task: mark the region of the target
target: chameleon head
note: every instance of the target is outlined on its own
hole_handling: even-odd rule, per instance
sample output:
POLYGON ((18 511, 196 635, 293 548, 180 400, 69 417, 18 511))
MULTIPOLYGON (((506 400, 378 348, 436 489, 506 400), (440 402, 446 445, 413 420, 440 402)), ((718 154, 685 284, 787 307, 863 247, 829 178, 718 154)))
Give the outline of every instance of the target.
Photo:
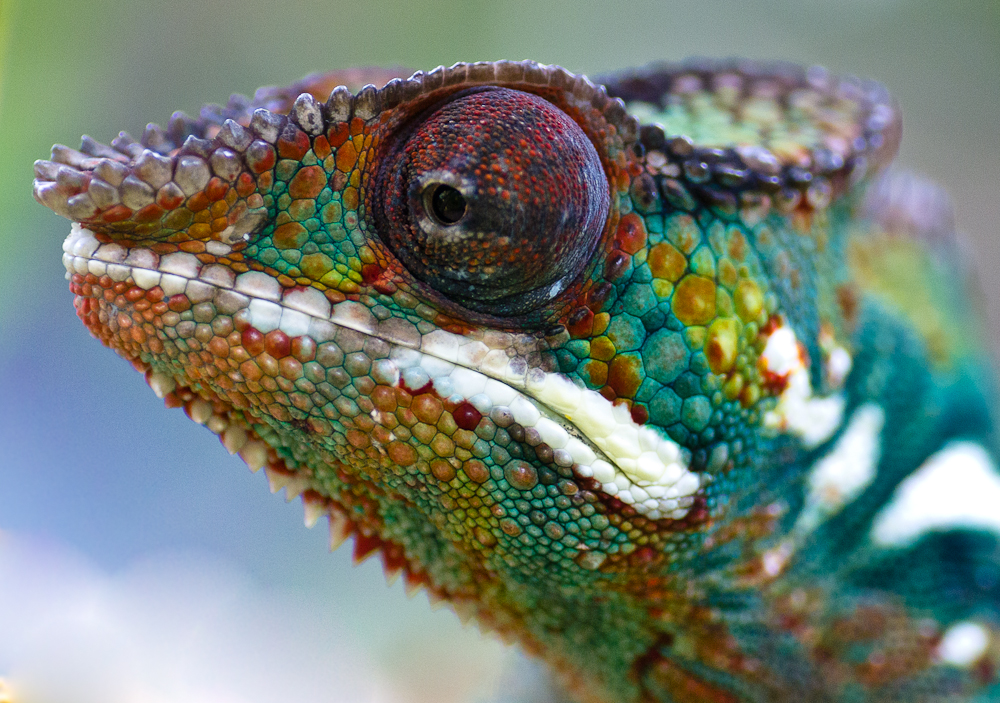
MULTIPOLYGON (((58 146, 36 167, 35 198, 75 223, 63 249, 79 316, 97 337, 146 373, 155 390, 221 435, 225 445, 303 497, 312 516, 328 514, 336 540, 354 534, 359 557, 380 548, 388 567, 558 662, 592 659, 588 680, 608 682, 608 671, 651 645, 643 626, 651 593, 670 591, 673 556, 698 547, 727 503, 768 477, 745 470, 770 452, 794 452, 827 439, 840 422, 836 393, 850 358, 843 341, 851 316, 810 262, 829 227, 829 202, 892 155, 898 124, 888 105, 869 95, 845 96, 800 74, 759 74, 758 132, 782 135, 763 145, 727 133, 703 146, 640 123, 601 87, 561 69, 527 62, 461 64, 350 92, 333 73, 205 109, 197 120, 176 113, 165 130, 150 124, 139 143, 122 133, 109 148, 85 137, 80 151, 58 146), (829 420, 820 434, 801 418, 810 411, 829 420), (807 122, 798 132, 773 129, 795 118, 807 122)), ((688 82, 688 112, 726 88, 693 71, 677 75, 688 82)))

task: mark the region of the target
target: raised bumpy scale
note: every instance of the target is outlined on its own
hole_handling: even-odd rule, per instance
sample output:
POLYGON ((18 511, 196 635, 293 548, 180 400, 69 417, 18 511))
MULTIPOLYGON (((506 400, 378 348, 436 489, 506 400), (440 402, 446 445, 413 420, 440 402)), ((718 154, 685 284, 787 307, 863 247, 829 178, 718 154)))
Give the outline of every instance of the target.
POLYGON ((142 371, 156 393, 220 436, 225 447, 305 503, 307 524, 327 517, 334 545, 353 535, 357 559, 379 551, 387 570, 546 661, 576 699, 595 702, 876 701, 1000 701, 1000 560, 989 365, 978 347, 974 285, 956 249, 948 199, 921 179, 884 172, 900 141, 899 110, 880 86, 811 69, 729 61, 656 66, 595 80, 531 62, 471 63, 406 75, 380 70, 335 72, 204 108, 197 119, 176 112, 165 128, 150 124, 138 142, 123 132, 108 147, 85 136, 80 150, 59 146, 35 166, 34 197, 73 222, 63 255, 78 314, 94 335, 142 371))

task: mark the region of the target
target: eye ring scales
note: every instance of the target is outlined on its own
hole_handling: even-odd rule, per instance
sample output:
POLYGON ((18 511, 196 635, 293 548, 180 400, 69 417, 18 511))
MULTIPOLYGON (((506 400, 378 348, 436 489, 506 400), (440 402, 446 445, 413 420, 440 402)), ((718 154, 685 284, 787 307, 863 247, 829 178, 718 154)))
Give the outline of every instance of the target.
POLYGON ((556 106, 535 94, 490 86, 459 92, 424 112, 396 138, 381 161, 395 166, 380 171, 374 180, 374 216, 380 238, 413 276, 449 299, 469 309, 501 317, 522 316, 557 296, 587 266, 604 229, 610 206, 609 185, 597 151, 578 123, 556 106))

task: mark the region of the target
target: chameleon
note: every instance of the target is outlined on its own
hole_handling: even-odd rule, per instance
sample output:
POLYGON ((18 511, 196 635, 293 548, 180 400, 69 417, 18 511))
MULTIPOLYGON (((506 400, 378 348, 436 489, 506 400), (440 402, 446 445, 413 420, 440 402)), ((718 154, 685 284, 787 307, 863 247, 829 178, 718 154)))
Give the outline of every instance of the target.
POLYGON ((328 519, 333 547, 352 537, 355 559, 379 553, 387 573, 544 661, 570 697, 583 702, 1000 701, 1000 570, 991 365, 981 340, 982 303, 943 191, 922 178, 888 168, 901 138, 900 108, 879 84, 783 63, 690 59, 593 79, 529 61, 461 63, 421 73, 380 68, 335 71, 171 117, 165 128, 150 123, 138 141, 123 131, 106 145, 84 136, 79 150, 59 145, 35 166, 34 197, 72 222, 63 257, 77 314, 95 337, 131 363, 165 402, 218 435, 225 448, 304 504, 307 525, 328 519))

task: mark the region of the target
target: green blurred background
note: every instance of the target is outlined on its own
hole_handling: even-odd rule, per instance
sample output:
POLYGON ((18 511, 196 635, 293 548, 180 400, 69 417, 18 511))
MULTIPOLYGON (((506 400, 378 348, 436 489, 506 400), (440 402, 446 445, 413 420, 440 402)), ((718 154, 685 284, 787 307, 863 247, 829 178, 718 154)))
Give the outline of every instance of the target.
MULTIPOLYGON (((267 601, 305 610, 409 700, 475 701, 497 686, 498 672, 514 658, 446 612, 431 614, 424 597, 407 601, 399 584, 387 590, 375 559, 353 570, 347 550, 328 556, 322 529, 303 530, 300 509, 268 494, 262 476, 252 476, 207 433, 177 411, 165 412, 136 373, 90 339, 74 315, 59 259, 68 224, 32 200, 30 165, 56 142, 76 145, 82 132, 107 142, 122 128, 138 136, 148 120, 164 123, 174 109, 195 113, 203 102, 224 102, 231 92, 251 93, 259 85, 288 83, 310 72, 357 65, 397 65, 426 69, 460 60, 529 58, 590 74, 686 55, 743 56, 822 64, 836 72, 876 78, 889 86, 903 106, 905 129, 899 162, 944 184, 956 203, 959 226, 968 235, 994 317, 998 309, 1000 249, 1000 3, 996 0, 707 0, 702 2, 512 1, 372 0, 357 2, 302 0, 175 0, 169 3, 131 0, 0 0, 0 449, 0 531, 34 554, 71 554, 111 580, 150 560, 167 572, 180 558, 223 565, 267 601)), ((0 644, 0 676, 18 664, 16 651, 0 644)))

